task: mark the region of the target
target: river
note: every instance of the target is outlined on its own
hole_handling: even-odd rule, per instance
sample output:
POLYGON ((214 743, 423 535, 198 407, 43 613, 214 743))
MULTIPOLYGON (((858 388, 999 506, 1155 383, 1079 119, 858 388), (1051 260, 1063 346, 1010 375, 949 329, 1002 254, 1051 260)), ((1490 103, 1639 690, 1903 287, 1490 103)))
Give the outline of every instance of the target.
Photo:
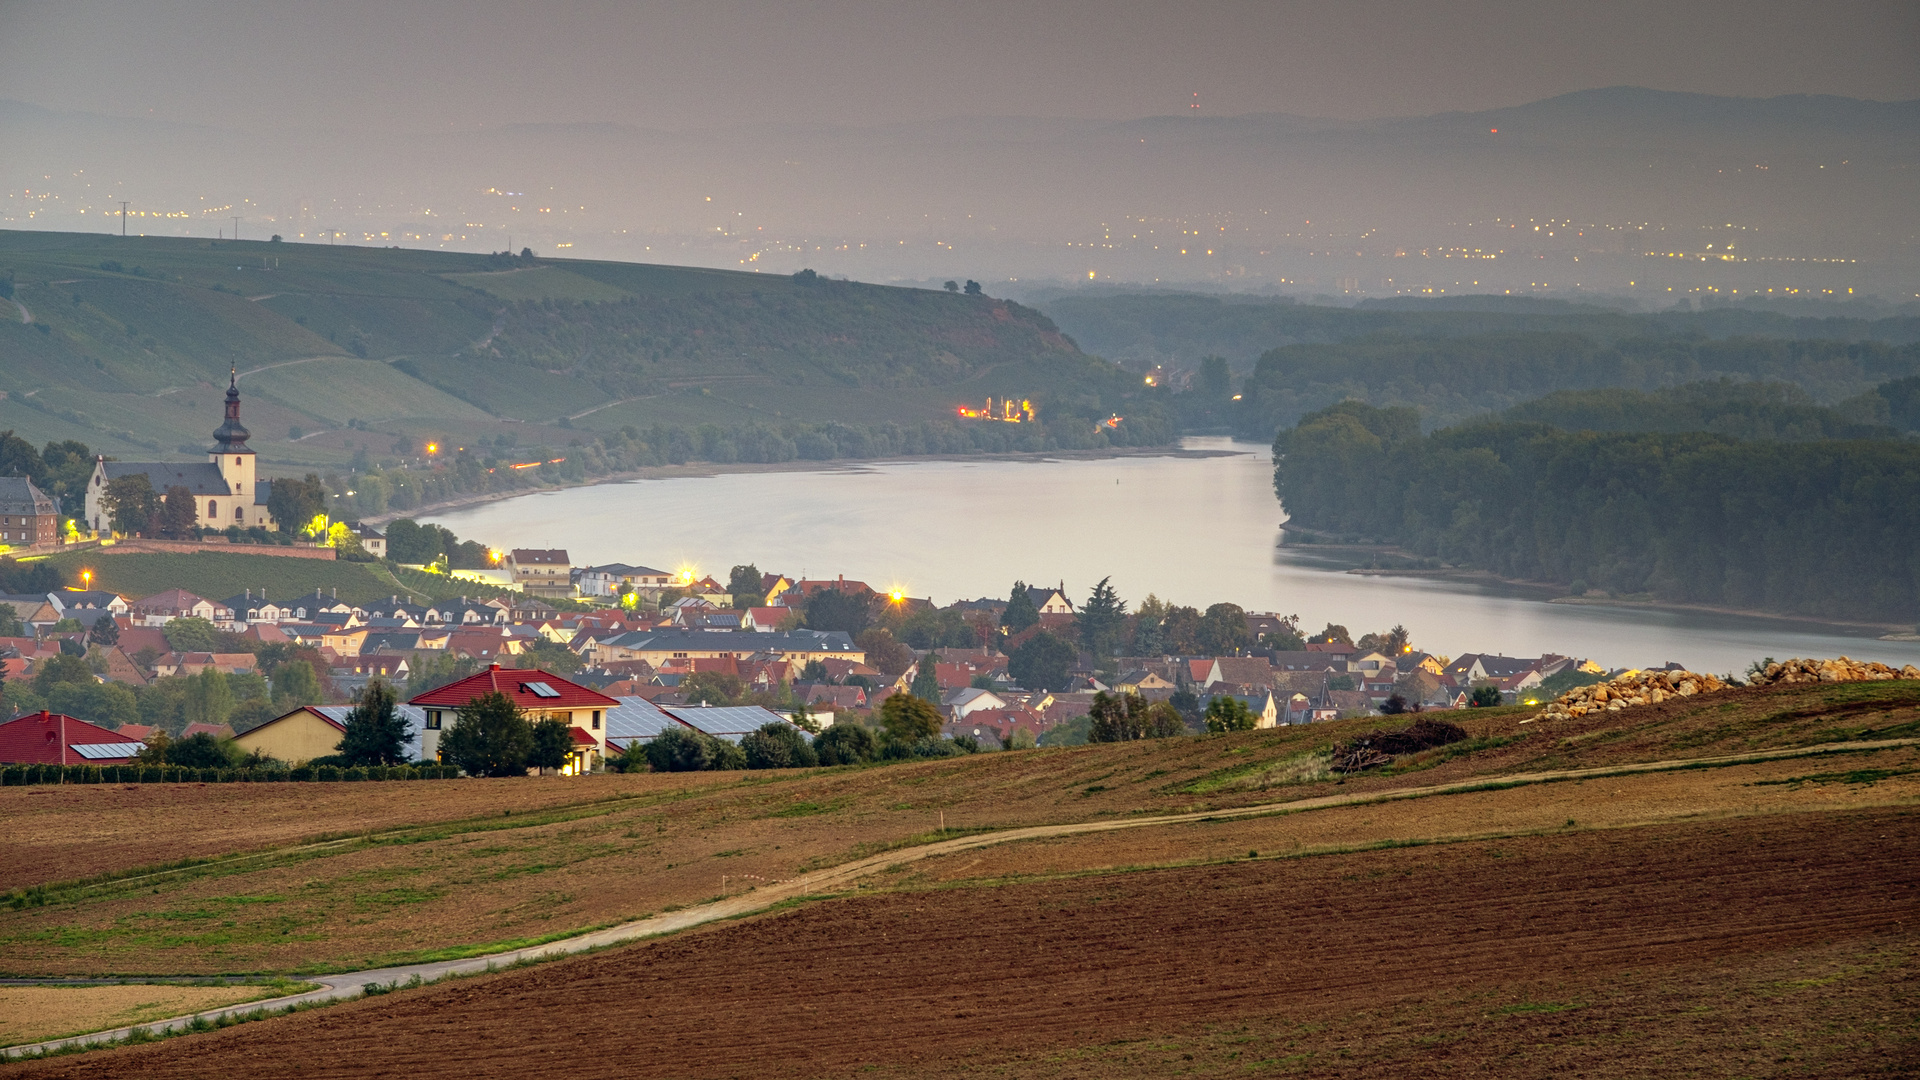
POLYGON ((1272 493, 1270 450, 1224 439, 1191 438, 1182 446, 1214 455, 1037 461, 930 461, 865 463, 800 472, 755 472, 633 481, 531 494, 424 517, 494 547, 564 547, 576 565, 623 562, 673 570, 690 567, 724 581, 732 564, 749 563, 794 577, 845 577, 945 602, 988 595, 1005 597, 1013 580, 1064 585, 1077 602, 1105 575, 1130 604, 1149 594, 1198 607, 1229 600, 1251 611, 1297 613, 1308 631, 1336 621, 1357 634, 1405 624, 1419 648, 1448 655, 1475 652, 1530 656, 1550 652, 1590 658, 1607 667, 1681 663, 1698 670, 1741 672, 1754 657, 1840 656, 1899 664, 1920 663, 1920 642, 1889 642, 1812 623, 1624 606, 1548 604, 1529 591, 1477 583, 1346 574, 1309 553, 1278 546, 1282 513, 1272 493))

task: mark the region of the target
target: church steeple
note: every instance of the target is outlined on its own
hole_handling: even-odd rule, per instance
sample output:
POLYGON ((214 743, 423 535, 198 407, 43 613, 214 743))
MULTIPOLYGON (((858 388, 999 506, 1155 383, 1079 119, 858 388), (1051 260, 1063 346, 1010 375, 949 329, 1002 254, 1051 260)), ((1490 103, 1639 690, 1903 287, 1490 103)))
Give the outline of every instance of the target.
POLYGON ((251 433, 240 422, 240 396, 237 387, 237 367, 231 367, 230 372, 230 385, 225 397, 225 421, 213 434, 218 445, 214 454, 240 454, 253 452, 245 445, 251 433))

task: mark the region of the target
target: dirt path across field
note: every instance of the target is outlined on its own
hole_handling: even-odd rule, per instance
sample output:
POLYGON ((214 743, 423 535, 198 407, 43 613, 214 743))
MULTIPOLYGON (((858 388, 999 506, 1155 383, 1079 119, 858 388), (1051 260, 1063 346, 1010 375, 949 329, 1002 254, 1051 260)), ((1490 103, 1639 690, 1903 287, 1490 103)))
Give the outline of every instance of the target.
POLYGON ((760 912, 787 901, 839 891, 876 872, 927 859, 1023 841, 1048 840, 1118 831, 1255 818, 1551 783, 1915 746, 1920 738, 1845 743, 1705 758, 1530 773, 1424 787, 1329 796, 1229 809, 1005 829, 885 852, 784 880, 764 882, 749 892, 544 944, 477 957, 311 977, 320 989, 251 1006, 212 1010, 192 1016, 2 1050, 0 1056, 13 1056, 123 1037, 136 1028, 157 1034, 184 1028, 198 1018, 215 1019, 265 1006, 279 1007, 360 997, 368 986, 390 986, 417 978, 422 981, 488 972, 517 963, 544 960, 691 929, 760 912))
POLYGON ((184 1077, 524 1076, 540 1064, 581 1077, 844 1076, 876 1068, 913 1076, 988 1072, 1089 1077, 1277 1072, 1281 1063, 1323 1075, 1645 1075, 1651 1050, 1681 1053, 1701 1075, 1809 1074, 1854 1076, 1873 1066, 1899 1074, 1915 1060, 1913 951, 1920 942, 1920 813, 1896 807, 1869 812, 1813 813, 1227 864, 985 888, 874 894, 827 902, 615 953, 468 980, 106 1055, 13 1066, 20 1074, 150 1080, 184 1077), (1359 1068, 1391 1039, 1399 1059, 1359 1068))

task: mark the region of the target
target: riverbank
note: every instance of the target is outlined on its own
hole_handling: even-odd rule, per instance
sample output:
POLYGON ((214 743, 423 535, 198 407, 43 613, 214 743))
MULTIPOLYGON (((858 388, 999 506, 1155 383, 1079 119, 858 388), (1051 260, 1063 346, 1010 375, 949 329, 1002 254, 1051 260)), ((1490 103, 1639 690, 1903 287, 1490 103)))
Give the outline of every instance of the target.
POLYGON ((1136 458, 1165 458, 1198 459, 1234 456, 1242 451, 1169 446, 1117 448, 1094 451, 1054 451, 900 456, 866 459, 797 460, 773 463, 733 463, 691 462, 680 465, 653 466, 595 477, 584 482, 464 495, 365 518, 365 523, 377 526, 402 518, 412 518, 488 504, 522 496, 647 480, 708 478, 726 475, 790 473, 855 473, 881 465, 938 462, 981 463, 1035 463, 1136 458))
MULTIPOLYGON (((1920 636, 1904 624, 1856 620, 1660 600, 1649 596, 1626 597, 1565 594, 1566 584, 1503 577, 1489 571, 1456 567, 1429 568, 1368 566, 1347 569, 1344 573, 1369 577, 1397 577, 1498 585, 1537 594, 1536 598, 1550 604, 1688 612, 1761 619, 1869 633, 1884 641, 1920 641, 1920 636)), ((1359 545, 1301 544, 1287 547, 1328 551, 1367 551, 1399 558, 1416 558, 1396 548, 1359 545)))

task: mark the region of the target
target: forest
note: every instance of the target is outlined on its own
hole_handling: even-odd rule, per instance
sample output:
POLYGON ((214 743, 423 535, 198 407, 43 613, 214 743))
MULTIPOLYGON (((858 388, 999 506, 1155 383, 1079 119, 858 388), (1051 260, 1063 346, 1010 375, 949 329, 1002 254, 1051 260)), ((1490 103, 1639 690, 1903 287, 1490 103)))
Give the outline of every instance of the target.
POLYGON ((1275 489, 1296 527, 1345 538, 1395 544, 1452 565, 1487 569, 1503 576, 1668 600, 1818 616, 1915 622, 1920 611, 1920 439, 1821 439, 1802 441, 1740 437, 1705 431, 1574 431, 1533 420, 1496 418, 1423 433, 1417 410, 1346 401, 1310 413, 1275 437, 1275 489))
POLYGON ((1262 355, 1231 408, 1233 431, 1241 437, 1267 439, 1276 429, 1297 424, 1309 413, 1352 398, 1378 406, 1417 406, 1428 427, 1447 426, 1557 391, 1608 387, 1652 391, 1687 383, 1721 379, 1791 383, 1806 391, 1812 401, 1833 404, 1873 391, 1879 384, 1920 375, 1920 345, 1812 339, 1647 337, 1606 342, 1584 335, 1539 332, 1417 337, 1383 334, 1331 344, 1299 344, 1273 349, 1262 355))

